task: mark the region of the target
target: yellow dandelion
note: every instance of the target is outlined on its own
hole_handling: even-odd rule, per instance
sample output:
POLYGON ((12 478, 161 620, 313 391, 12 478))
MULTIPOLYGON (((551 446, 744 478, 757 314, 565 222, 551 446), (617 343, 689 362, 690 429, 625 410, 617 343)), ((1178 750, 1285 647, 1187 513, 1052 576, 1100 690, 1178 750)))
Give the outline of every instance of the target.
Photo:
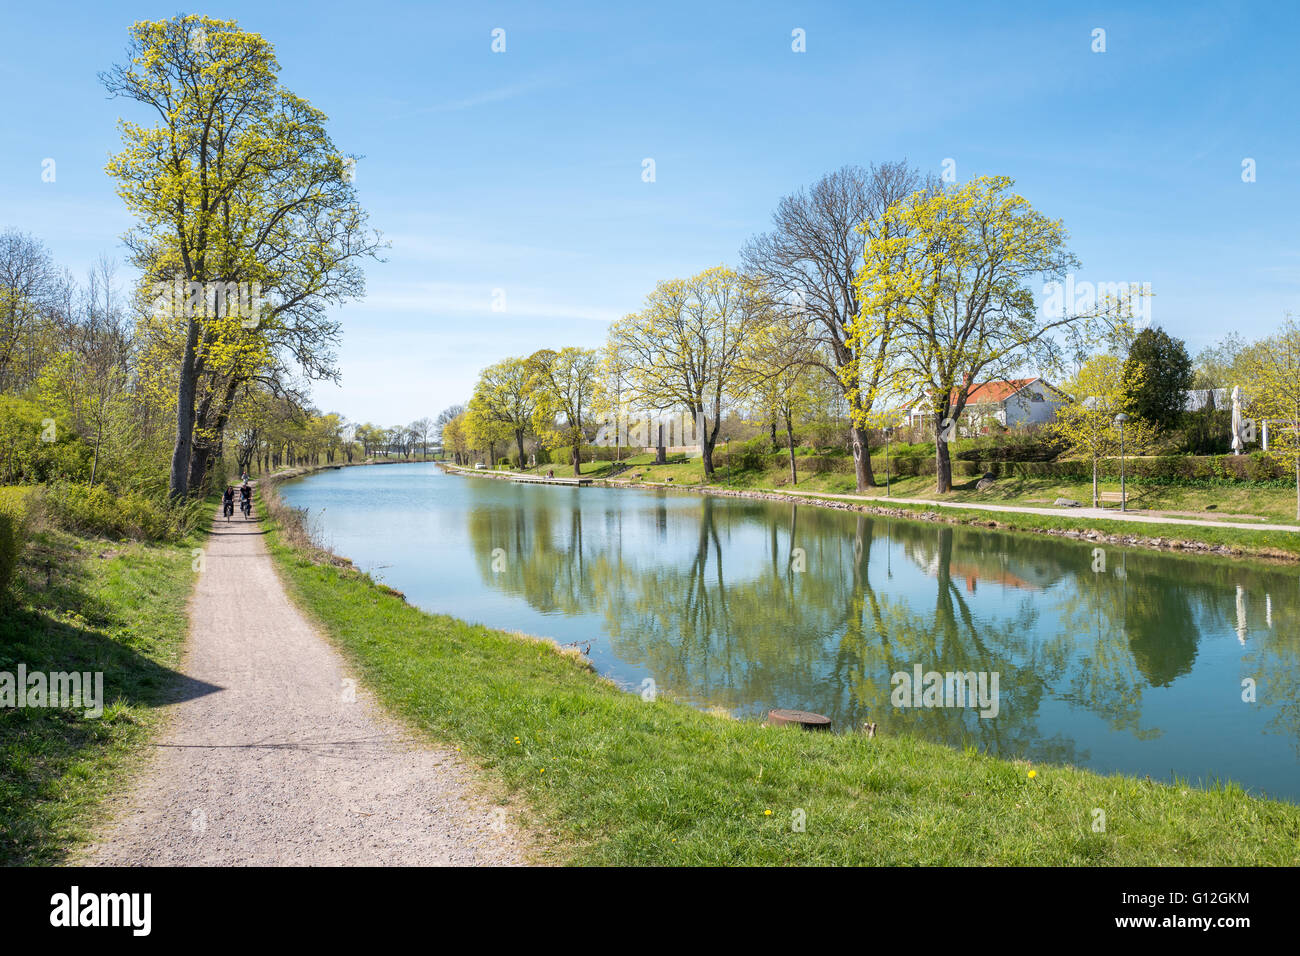
POLYGON ((772 814, 772 810, 770 809, 765 809, 764 814, 766 816, 771 816, 772 814))
POLYGON ((1032 779, 1036 777, 1036 770, 1030 770, 1028 773, 1028 778, 1032 779))

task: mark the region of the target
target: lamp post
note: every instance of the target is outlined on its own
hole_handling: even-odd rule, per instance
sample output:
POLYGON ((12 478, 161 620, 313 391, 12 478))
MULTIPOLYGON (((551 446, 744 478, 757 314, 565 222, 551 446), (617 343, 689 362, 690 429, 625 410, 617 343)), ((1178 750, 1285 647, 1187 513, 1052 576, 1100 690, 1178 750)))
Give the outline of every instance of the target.
POLYGON ((887 497, 891 495, 890 457, 890 442, 892 427, 883 428, 886 439, 886 470, 887 492, 887 497))
POLYGON ((1120 433, 1121 475, 1121 511, 1126 512, 1126 493, 1125 470, 1124 445, 1124 423, 1129 420, 1129 416, 1121 412, 1115 416, 1114 421, 1119 425, 1120 433))

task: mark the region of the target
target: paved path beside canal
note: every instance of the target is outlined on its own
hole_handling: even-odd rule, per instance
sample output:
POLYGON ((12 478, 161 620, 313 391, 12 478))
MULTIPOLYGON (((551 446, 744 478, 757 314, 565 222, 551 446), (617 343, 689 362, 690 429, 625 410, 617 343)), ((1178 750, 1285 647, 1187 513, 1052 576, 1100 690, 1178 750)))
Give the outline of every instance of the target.
POLYGON ((1145 512, 1086 507, 1054 508, 966 502, 941 502, 929 499, 906 498, 806 491, 788 492, 779 489, 777 492, 795 497, 834 498, 869 502, 882 505, 901 504, 997 512, 1007 512, 1070 518, 1100 519, 1158 524, 1296 532, 1300 531, 1300 525, 1292 525, 1257 522, 1241 522, 1172 517, 1145 512))
POLYGON ((357 674, 291 603, 275 571, 258 522, 237 517, 217 519, 207 543, 190 606, 191 627, 177 701, 170 706, 166 727, 130 791, 113 799, 112 819, 79 862, 101 865, 421 865, 514 864, 522 862, 522 840, 497 807, 479 793, 471 773, 454 751, 430 746, 385 716, 355 679, 357 674))

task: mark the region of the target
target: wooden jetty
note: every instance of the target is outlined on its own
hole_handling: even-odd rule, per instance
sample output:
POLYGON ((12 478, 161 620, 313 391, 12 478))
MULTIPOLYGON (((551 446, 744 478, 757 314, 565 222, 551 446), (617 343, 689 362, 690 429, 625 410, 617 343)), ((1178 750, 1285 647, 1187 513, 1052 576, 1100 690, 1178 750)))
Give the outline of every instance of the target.
POLYGON ((479 477, 486 477, 502 480, 507 480, 519 483, 561 485, 576 487, 583 487, 590 486, 594 479, 587 477, 554 477, 543 475, 527 475, 509 472, 494 471, 485 469, 475 469, 438 462, 438 465, 447 471, 479 477))

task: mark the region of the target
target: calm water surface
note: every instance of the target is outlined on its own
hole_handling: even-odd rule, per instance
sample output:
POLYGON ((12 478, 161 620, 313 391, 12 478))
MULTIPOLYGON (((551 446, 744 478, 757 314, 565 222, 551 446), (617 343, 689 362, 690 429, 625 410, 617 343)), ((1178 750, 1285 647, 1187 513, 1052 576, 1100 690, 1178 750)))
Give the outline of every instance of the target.
POLYGON ((1255 791, 1300 802, 1300 570, 1106 548, 1099 556, 1090 544, 884 519, 791 504, 636 490, 534 486, 446 475, 433 465, 415 464, 331 470, 282 487, 288 502, 308 509, 326 544, 426 610, 585 645, 598 671, 635 691, 648 679, 677 697, 755 717, 776 706, 829 714, 840 729, 875 720, 881 733, 907 733, 1002 754, 1205 784, 1230 778, 1255 791), (998 673, 999 713, 990 719, 967 707, 893 707, 891 676, 924 671, 998 673), (1243 702, 1243 682, 1253 679, 1257 702, 1243 702))

